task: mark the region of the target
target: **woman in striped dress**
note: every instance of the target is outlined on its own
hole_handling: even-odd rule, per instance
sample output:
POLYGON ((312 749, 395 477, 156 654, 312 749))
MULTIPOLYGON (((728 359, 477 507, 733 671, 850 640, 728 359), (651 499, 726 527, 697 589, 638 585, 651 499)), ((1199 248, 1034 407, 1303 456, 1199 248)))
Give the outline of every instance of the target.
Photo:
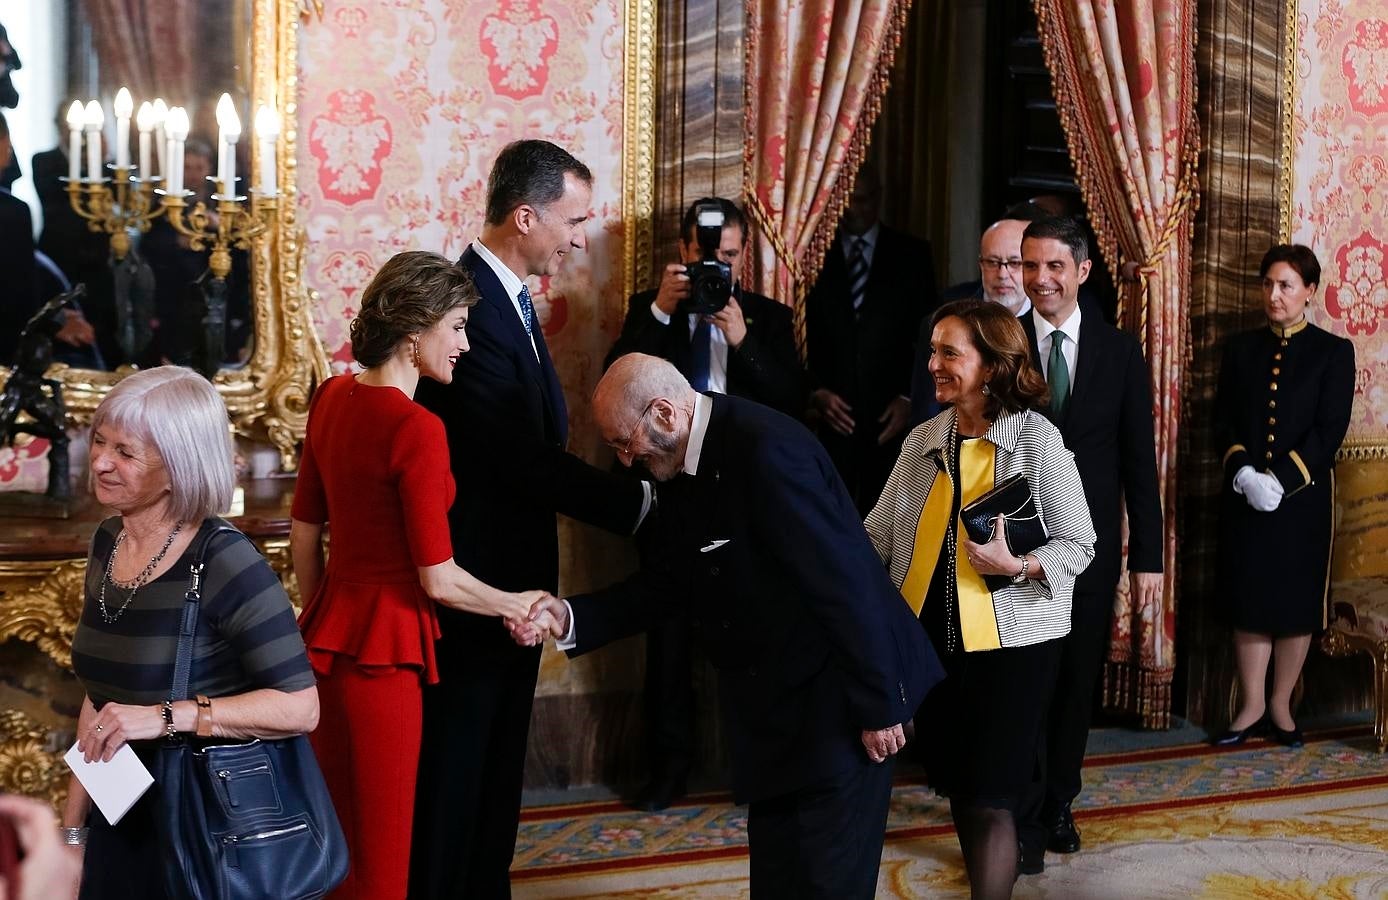
POLYGON ((929 367, 938 399, 947 409, 909 433, 890 479, 864 525, 897 586, 918 615, 946 668, 947 679, 928 696, 917 716, 917 734, 931 785, 948 798, 974 897, 1008 897, 1015 879, 1018 850, 1014 814, 1019 797, 1036 774, 1043 719, 1055 678, 1061 639, 1069 632, 1072 583, 1093 558, 1095 534, 1076 466, 1057 429, 1035 407, 1049 397, 1045 381, 1030 363, 1027 339, 1018 321, 1000 305, 972 298, 945 305, 933 317, 929 367), (973 543, 960 523, 959 510, 1015 474, 1025 475, 1049 540, 1023 556, 1014 555, 997 530, 989 543, 973 543))

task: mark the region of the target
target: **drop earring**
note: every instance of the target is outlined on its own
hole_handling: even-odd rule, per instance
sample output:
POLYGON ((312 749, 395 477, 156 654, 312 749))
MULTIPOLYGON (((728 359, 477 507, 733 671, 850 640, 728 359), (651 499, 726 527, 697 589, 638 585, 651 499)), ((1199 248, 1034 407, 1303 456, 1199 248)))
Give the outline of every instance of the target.
POLYGON ((421 368, 421 360, 419 352, 419 339, 417 336, 411 338, 412 348, 412 362, 415 368, 421 368))

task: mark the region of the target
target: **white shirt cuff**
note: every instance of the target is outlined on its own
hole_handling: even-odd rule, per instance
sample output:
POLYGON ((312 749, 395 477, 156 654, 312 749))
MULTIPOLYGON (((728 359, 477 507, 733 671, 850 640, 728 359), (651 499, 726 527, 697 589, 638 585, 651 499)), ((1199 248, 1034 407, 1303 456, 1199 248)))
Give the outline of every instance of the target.
POLYGON ((668 325, 672 317, 660 309, 656 302, 653 301, 650 308, 651 315, 659 322, 664 325, 668 325))
POLYGON ((560 651, 567 651, 576 648, 576 623, 571 606, 567 600, 561 598, 567 611, 569 623, 569 628, 564 636, 555 640, 555 648, 560 651))

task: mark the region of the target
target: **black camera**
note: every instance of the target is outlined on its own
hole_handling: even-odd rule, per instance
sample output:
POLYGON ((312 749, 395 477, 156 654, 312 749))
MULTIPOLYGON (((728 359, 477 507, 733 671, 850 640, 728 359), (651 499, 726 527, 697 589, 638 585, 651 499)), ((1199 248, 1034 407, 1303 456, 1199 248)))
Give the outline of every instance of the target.
POLYGON ((721 242, 724 223, 724 213, 718 203, 701 203, 696 207, 695 220, 696 239, 702 258, 685 266, 690 283, 690 295, 680 303, 678 310, 687 314, 714 315, 726 306, 732 291, 732 270, 730 265, 719 260, 717 254, 721 242))

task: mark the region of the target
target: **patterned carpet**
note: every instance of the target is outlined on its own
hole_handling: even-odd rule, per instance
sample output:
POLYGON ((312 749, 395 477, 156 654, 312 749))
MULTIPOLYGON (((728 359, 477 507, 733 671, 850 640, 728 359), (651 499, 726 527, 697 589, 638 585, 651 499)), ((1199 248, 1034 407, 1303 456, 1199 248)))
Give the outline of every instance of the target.
MULTIPOLYGON (((1296 752, 1264 741, 1222 750, 1194 744, 1091 756, 1086 762, 1086 789, 1075 807, 1086 850, 1070 857, 1048 855, 1046 873, 1019 881, 1016 898, 1185 898, 1293 900, 1316 898, 1388 898, 1388 758, 1375 752, 1366 728, 1357 727, 1311 733, 1306 748, 1296 752)), ((703 795, 658 814, 634 812, 614 802, 545 806, 525 810, 512 878, 516 898, 735 898, 748 896, 745 809, 729 806, 726 795, 703 795)), ((967 896, 967 886, 945 803, 915 779, 902 778, 894 791, 877 897, 898 898, 967 896)))

